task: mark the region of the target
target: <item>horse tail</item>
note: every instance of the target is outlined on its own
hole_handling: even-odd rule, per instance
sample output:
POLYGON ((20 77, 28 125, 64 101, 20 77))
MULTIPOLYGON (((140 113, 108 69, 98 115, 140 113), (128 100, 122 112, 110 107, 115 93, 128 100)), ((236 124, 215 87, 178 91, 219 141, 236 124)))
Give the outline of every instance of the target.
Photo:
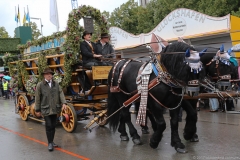
MULTIPOLYGON (((114 132, 116 131, 120 121, 120 111, 116 112, 116 110, 120 108, 118 101, 118 100, 114 94, 113 92, 112 94, 109 90, 108 97, 108 101, 107 108, 108 106, 107 115, 110 116, 111 116, 108 120, 110 128, 111 130, 112 128, 114 132), (112 113, 117 112, 114 114, 112 113)), ((118 93, 114 93, 116 94, 118 94, 118 93)))

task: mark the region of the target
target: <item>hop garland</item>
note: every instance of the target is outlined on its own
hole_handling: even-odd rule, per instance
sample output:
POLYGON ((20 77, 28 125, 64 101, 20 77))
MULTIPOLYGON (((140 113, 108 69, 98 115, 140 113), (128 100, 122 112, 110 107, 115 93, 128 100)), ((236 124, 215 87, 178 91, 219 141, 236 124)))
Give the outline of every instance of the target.
POLYGON ((38 78, 37 80, 36 76, 31 75, 30 77, 29 75, 29 78, 26 82, 26 87, 25 87, 28 93, 30 94, 34 94, 36 89, 36 86, 38 82, 38 78))

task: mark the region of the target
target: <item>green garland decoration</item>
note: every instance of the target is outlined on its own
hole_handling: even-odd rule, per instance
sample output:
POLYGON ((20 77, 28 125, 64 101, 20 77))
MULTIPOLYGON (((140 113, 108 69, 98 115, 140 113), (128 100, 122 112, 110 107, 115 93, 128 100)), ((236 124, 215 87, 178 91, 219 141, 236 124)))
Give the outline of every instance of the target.
MULTIPOLYGON (((29 78, 29 74, 26 69, 26 67, 24 63, 25 62, 19 61, 18 61, 17 65, 19 69, 18 75, 21 75, 21 77, 18 77, 20 83, 20 80, 22 84, 20 86, 24 86, 29 78), (19 79, 20 78, 22 79, 19 79)), ((22 87, 18 87, 20 88, 22 87)))
POLYGON ((94 8, 90 6, 83 5, 69 13, 69 17, 67 23, 66 31, 67 37, 61 49, 65 52, 64 61, 64 78, 60 85, 63 88, 67 87, 70 84, 72 75, 72 65, 76 64, 78 61, 78 59, 80 51, 80 42, 82 41, 81 36, 83 33, 84 29, 83 27, 79 27, 79 20, 85 16, 91 16, 96 22, 99 26, 101 30, 101 32, 108 32, 108 29, 107 22, 103 16, 101 14, 100 10, 94 8))
POLYGON ((17 66, 18 80, 18 86, 21 90, 23 88, 23 84, 22 77, 23 77, 21 73, 21 69, 23 68, 25 71, 25 68, 21 67, 20 66, 22 65, 21 61, 20 61, 16 62, 16 63, 18 67, 17 66))
POLYGON ((12 62, 17 60, 18 59, 18 55, 9 53, 10 52, 6 52, 2 58, 3 62, 4 62, 4 66, 7 66, 9 62, 12 62))
POLYGON ((43 75, 42 74, 44 70, 44 69, 48 68, 47 59, 45 57, 47 52, 41 52, 38 59, 38 76, 39 74, 38 79, 40 82, 43 78, 43 75))
POLYGON ((31 75, 30 75, 28 80, 26 82, 26 86, 25 87, 28 92, 28 93, 33 95, 35 92, 38 81, 39 80, 35 77, 37 76, 31 75))

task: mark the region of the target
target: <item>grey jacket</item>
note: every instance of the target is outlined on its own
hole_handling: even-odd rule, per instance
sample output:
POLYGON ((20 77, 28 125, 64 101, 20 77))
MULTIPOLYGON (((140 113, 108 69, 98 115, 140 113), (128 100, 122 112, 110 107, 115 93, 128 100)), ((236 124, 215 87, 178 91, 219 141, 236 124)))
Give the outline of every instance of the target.
MULTIPOLYGON (((98 53, 104 56, 104 55, 114 53, 114 50, 111 44, 107 43, 103 46, 102 45, 100 41, 100 39, 96 44, 98 53)), ((110 56, 105 56, 105 58, 115 58, 115 55, 108 55, 110 56)))
POLYGON ((37 85, 35 93, 35 111, 37 112, 41 111, 42 115, 45 116, 56 114, 59 114, 61 111, 62 104, 66 103, 65 97, 63 92, 61 88, 57 82, 53 81, 52 82, 51 88, 50 88, 48 83, 44 80, 40 82, 37 85))

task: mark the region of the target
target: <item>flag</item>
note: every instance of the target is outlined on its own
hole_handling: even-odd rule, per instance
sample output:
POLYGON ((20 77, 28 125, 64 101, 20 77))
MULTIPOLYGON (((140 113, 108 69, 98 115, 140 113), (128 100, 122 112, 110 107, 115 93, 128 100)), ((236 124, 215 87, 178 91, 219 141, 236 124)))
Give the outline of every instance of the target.
POLYGON ((27 5, 27 12, 26 19, 28 22, 29 24, 30 22, 30 17, 28 7, 27 5))
POLYGON ((17 17, 18 21, 20 24, 21 27, 20 15, 19 6, 18 4, 18 12, 17 17))
POLYGON ((18 24, 18 19, 16 9, 16 5, 15 7, 15 20, 18 24))
POLYGON ((27 23, 26 22, 26 16, 25 9, 24 7, 24 11, 23 24, 27 23))
POLYGON ((57 4, 56 0, 50 0, 50 21, 57 27, 57 31, 59 31, 59 24, 58 15, 57 4))

